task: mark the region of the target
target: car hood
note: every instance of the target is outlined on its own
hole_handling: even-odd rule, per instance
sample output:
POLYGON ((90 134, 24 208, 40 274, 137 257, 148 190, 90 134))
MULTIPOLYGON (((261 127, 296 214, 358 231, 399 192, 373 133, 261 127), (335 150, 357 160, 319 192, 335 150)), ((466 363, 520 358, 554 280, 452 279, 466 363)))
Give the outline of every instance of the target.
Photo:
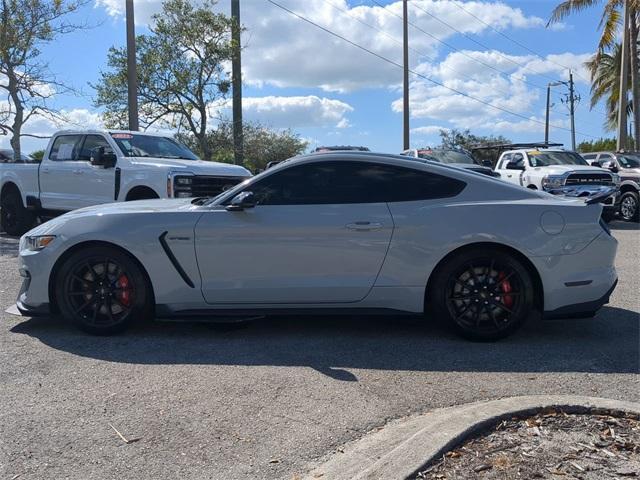
POLYGON ((601 168, 588 166, 576 165, 550 165, 552 166, 539 167, 535 167, 530 170, 550 175, 561 175, 565 173, 577 171, 583 173, 601 173, 606 172, 601 168))
POLYGON ((192 160, 174 159, 151 157, 129 157, 130 162, 135 165, 157 167, 167 167, 179 172, 192 173, 198 175, 232 176, 237 177, 250 177, 252 173, 243 167, 226 163, 198 160, 192 160))
POLYGON ((98 216, 138 214, 145 213, 168 213, 196 209, 197 207, 192 204, 193 198, 187 198, 185 199, 159 199, 112 203, 97 205, 83 208, 75 210, 54 218, 36 227, 27 233, 27 235, 46 235, 56 230, 69 221, 98 216))

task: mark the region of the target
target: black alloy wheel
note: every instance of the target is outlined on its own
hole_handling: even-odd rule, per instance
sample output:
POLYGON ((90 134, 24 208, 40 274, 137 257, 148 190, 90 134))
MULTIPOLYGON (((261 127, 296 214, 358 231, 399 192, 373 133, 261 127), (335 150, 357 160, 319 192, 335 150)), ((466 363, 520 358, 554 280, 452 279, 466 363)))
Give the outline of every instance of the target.
POLYGON ((636 221, 640 218, 639 211, 639 198, 638 193, 634 192, 625 192, 622 196, 620 203, 620 213, 622 218, 626 221, 636 221))
POLYGON ((20 194, 16 191, 9 191, 2 196, 0 207, 0 229, 9 235, 18 236, 22 235, 31 229, 36 219, 34 213, 26 209, 23 204, 20 194))
POLYGON ((458 333, 467 338, 474 340, 492 341, 509 335, 519 328, 529 316, 533 306, 533 284, 529 272, 519 261, 509 254, 499 250, 487 251, 470 250, 455 257, 438 273, 436 291, 432 293, 436 303, 436 309, 440 317, 445 317, 458 333))
POLYGON ((62 314, 83 330, 93 334, 103 335, 121 332, 135 319, 146 316, 149 310, 149 294, 146 279, 137 264, 125 254, 117 250, 106 247, 98 247, 75 253, 64 263, 58 276, 57 289, 57 300, 62 314))

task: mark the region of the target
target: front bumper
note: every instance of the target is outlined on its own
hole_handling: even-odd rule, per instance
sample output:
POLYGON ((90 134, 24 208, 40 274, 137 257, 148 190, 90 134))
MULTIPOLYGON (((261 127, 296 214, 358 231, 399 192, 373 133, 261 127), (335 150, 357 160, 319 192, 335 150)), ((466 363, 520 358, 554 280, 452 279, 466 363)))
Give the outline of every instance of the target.
POLYGON ((31 283, 31 277, 27 269, 21 268, 20 273, 23 278, 23 280, 15 306, 22 316, 32 317, 41 316, 46 316, 50 315, 50 307, 48 302, 35 305, 30 305, 26 303, 29 290, 31 283))

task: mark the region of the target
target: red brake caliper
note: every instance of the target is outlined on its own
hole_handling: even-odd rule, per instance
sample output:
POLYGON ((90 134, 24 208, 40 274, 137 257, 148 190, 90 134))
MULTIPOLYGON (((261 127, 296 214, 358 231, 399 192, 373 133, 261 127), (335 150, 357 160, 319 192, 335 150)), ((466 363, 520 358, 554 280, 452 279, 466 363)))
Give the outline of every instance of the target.
POLYGON ((118 283, 120 288, 122 289, 120 293, 120 300, 123 305, 129 306, 131 301, 129 283, 128 277, 123 274, 118 278, 118 283))
POLYGON ((511 308, 513 304, 513 297, 509 294, 512 290, 511 284, 509 280, 505 280, 506 276, 504 272, 500 272, 498 278, 499 283, 500 281, 500 290, 503 292, 502 301, 506 307, 511 308))

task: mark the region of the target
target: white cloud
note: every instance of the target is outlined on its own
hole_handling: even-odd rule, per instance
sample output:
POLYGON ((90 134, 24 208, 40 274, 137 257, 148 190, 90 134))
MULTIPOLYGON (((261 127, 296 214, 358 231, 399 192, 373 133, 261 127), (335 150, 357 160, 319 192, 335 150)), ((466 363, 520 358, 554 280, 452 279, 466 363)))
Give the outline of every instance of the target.
MULTIPOLYGON (((253 85, 269 84, 280 87, 320 87, 327 91, 346 91, 370 87, 387 87, 401 83, 401 70, 374 57, 266 2, 247 1, 242 3, 241 19, 247 30, 243 37, 243 67, 244 81, 253 85)), ((396 1, 383 8, 376 5, 351 6, 347 0, 280 0, 284 6, 306 17, 322 26, 396 62, 401 63, 402 22, 397 16, 402 15, 402 1, 396 1)), ((459 34, 424 12, 428 12, 466 34, 481 34, 490 28, 458 8, 457 0, 415 0, 409 3, 410 22, 442 41, 459 34)), ((464 3, 464 8, 494 28, 501 30, 511 28, 542 28, 546 22, 538 17, 525 15, 520 9, 509 6, 499 1, 473 1, 464 3)), ((434 58, 440 46, 437 40, 411 28, 412 63, 424 62, 428 58, 434 58)), ((136 20, 140 25, 148 24, 152 14, 160 10, 161 0, 136 0, 136 20)), ((97 4, 119 19, 124 13, 124 2, 120 0, 97 0, 97 4)), ((220 9, 228 13, 228 2, 220 2, 220 9)))
MULTIPOLYGON (((46 137, 50 136, 57 131, 63 129, 98 129, 103 127, 100 114, 91 111, 83 108, 78 109, 62 110, 59 115, 65 120, 57 120, 42 116, 33 116, 24 126, 22 132, 24 134, 35 135, 39 137, 46 137)), ((45 148, 48 142, 48 138, 36 138, 25 136, 21 140, 21 147, 23 151, 28 153, 32 151, 45 148)), ((10 135, 5 136, 0 136, 0 147, 5 148, 9 148, 10 135)))
POLYGON ((435 125, 430 125, 428 126, 423 126, 412 128, 410 131, 411 133, 419 135, 438 135, 442 131, 449 131, 449 128, 435 125))
MULTIPOLYGON (((278 128, 333 127, 342 129, 351 125, 345 115, 353 111, 353 106, 339 100, 310 95, 308 96, 281 96, 243 97, 243 119, 258 121, 267 125, 278 128)), ((224 105, 225 113, 230 107, 231 103, 229 99, 224 105)))
MULTIPOLYGON (((562 78, 562 73, 568 73, 559 64, 574 66, 581 75, 579 68, 588 55, 580 55, 569 53, 539 59, 532 55, 516 56, 494 51, 465 51, 451 53, 440 64, 421 64, 417 69, 444 85, 439 86, 423 79, 415 79, 412 83, 410 93, 411 118, 442 122, 446 122, 456 128, 485 129, 494 132, 508 131, 521 133, 542 131, 544 119, 532 114, 543 95, 546 82, 538 77, 531 78, 533 73, 547 73, 554 78, 562 78), (469 57, 477 59, 483 63, 469 61, 469 57), (505 111, 513 112, 521 116, 511 115, 505 111)), ((396 112, 402 112, 402 98, 392 102, 392 109, 396 112)), ((552 120, 553 125, 562 125, 564 120, 552 120)), ((421 132, 427 135, 431 126, 421 132)))

